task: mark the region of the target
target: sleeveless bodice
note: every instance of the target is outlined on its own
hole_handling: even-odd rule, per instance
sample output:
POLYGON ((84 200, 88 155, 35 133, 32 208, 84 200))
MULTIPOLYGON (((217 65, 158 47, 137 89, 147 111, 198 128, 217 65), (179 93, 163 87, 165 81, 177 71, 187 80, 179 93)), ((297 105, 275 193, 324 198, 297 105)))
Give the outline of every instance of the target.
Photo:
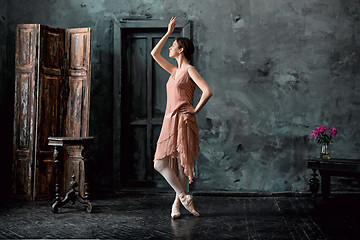
POLYGON ((176 77, 176 69, 174 69, 166 85, 167 97, 167 101, 166 110, 165 114, 166 116, 175 114, 179 108, 184 105, 192 105, 192 100, 196 86, 197 85, 193 82, 188 73, 188 69, 193 66, 189 66, 179 71, 176 77))

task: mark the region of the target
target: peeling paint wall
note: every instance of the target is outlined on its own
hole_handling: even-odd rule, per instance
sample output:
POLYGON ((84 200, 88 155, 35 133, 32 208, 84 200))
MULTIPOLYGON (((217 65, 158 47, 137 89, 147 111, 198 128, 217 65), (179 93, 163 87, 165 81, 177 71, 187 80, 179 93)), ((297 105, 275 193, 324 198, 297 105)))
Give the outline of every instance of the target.
MULTIPOLYGON (((321 0, 307 1, 285 0, 229 0, 217 1, 199 0, 195 1, 157 0, 121 0, 47 1, 33 0, 29 1, 13 0, 8 2, 8 79, 13 79, 14 31, 17 23, 39 23, 66 28, 93 26, 92 77, 90 134, 96 137, 96 143, 93 149, 98 166, 98 186, 111 187, 112 173, 112 40, 111 19, 133 18, 152 19, 168 19, 173 16, 194 21, 194 43, 196 47, 194 63, 201 74, 213 89, 215 95, 198 115, 201 140, 201 151, 196 170, 197 175, 193 190, 279 191, 307 191, 310 171, 306 169, 305 158, 319 155, 320 147, 308 138, 314 128, 320 125, 338 128, 339 132, 335 143, 330 146, 330 153, 335 157, 359 158, 359 128, 356 120, 360 117, 359 85, 360 41, 360 2, 348 0, 321 0)), ((13 93, 13 89, 7 88, 7 92, 13 93)))

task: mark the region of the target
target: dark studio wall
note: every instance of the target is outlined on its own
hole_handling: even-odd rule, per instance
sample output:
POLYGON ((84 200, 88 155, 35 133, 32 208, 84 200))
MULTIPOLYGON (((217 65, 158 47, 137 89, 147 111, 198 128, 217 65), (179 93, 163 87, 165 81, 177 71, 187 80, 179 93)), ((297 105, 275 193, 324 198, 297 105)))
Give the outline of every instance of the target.
MULTIPOLYGON (((321 125, 337 128, 339 132, 335 142, 329 147, 333 157, 359 158, 360 130, 357 120, 360 116, 359 99, 360 81, 360 1, 346 0, 227 0, 218 1, 200 0, 195 1, 185 0, 87 0, 82 1, 70 0, 29 0, 0 0, 1 6, 8 6, 0 9, 0 48, 2 53, 0 57, 0 105, 7 110, 2 130, 12 129, 12 106, 8 99, 14 95, 14 60, 16 23, 38 23, 65 28, 93 26, 90 133, 96 140, 93 151, 97 166, 97 187, 102 188, 112 188, 112 73, 113 69, 112 34, 112 19, 120 20, 124 18, 157 19, 169 19, 173 16, 193 21, 193 36, 196 49, 193 63, 214 91, 214 95, 203 110, 197 116, 200 128, 201 148, 196 169, 197 177, 193 189, 201 191, 214 190, 255 191, 307 191, 310 172, 306 168, 305 158, 319 155, 320 148, 309 136, 312 130, 321 125)), ((11 159, 11 151, 5 150, 7 158, 0 161, 11 159)), ((12 146, 9 135, 5 146, 12 146)), ((352 185, 357 186, 357 182, 353 180, 352 185)))
POLYGON ((9 196, 10 184, 11 161, 12 147, 11 141, 12 137, 12 124, 13 92, 12 88, 13 84, 9 80, 7 66, 8 63, 7 58, 7 35, 8 31, 7 24, 8 21, 7 16, 7 0, 0 0, 0 59, 0 112, 2 116, 0 118, 0 130, 1 134, 0 143, 0 187, 2 190, 2 196, 3 196, 0 200, 1 201, 5 199, 9 196))

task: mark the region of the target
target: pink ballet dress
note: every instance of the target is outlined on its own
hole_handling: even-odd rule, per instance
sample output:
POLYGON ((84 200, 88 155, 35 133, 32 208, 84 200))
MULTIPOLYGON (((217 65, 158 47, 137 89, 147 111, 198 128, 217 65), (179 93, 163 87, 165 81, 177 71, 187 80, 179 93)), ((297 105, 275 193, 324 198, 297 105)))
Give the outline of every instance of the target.
POLYGON ((166 85, 167 95, 167 101, 166 110, 160 135, 157 144, 154 160, 168 158, 170 166, 174 171, 175 160, 180 161, 181 165, 184 169, 184 173, 189 179, 189 183, 191 183, 195 175, 194 169, 195 161, 199 154, 199 128, 197 123, 195 114, 185 114, 180 112, 179 108, 184 105, 192 105, 192 100, 196 85, 190 77, 188 73, 189 66, 179 72, 177 77, 175 80, 176 69, 173 70, 166 85))

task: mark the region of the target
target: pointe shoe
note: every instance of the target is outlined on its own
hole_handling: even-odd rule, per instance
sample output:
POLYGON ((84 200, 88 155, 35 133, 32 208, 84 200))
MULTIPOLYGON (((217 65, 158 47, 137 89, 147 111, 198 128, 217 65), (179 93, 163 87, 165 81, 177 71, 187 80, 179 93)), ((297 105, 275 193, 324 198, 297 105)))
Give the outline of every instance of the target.
POLYGON ((182 204, 189 212, 195 216, 200 216, 200 212, 196 209, 194 207, 193 200, 193 196, 189 195, 187 195, 184 193, 183 193, 179 195, 179 198, 182 204))
POLYGON ((179 207, 174 204, 172 206, 171 218, 174 219, 180 218, 180 214, 181 215, 179 207))

